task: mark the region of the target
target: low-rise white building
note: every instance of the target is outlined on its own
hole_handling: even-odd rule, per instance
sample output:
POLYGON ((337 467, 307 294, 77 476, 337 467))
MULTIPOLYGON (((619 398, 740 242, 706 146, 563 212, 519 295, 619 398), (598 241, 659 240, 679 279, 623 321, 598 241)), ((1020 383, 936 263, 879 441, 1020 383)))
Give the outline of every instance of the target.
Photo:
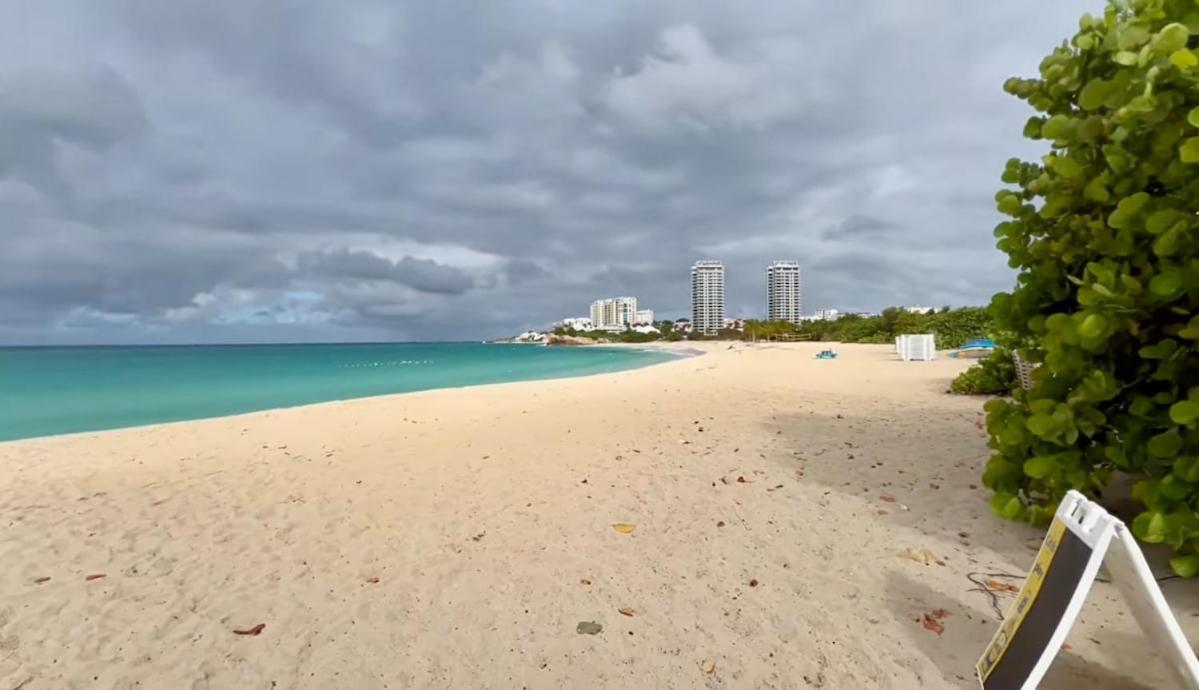
POLYGON ((657 328, 652 325, 648 324, 640 324, 632 327, 632 329, 635 332, 643 334, 656 334, 660 332, 657 328))
POLYGON ((555 325, 572 329, 576 331, 590 331, 594 328, 592 320, 587 317, 572 317, 563 319, 555 325))
POLYGON ((802 321, 835 321, 842 317, 842 313, 836 309, 822 309, 816 311, 810 315, 802 317, 802 321))
POLYGON ((652 325, 654 321, 654 311, 651 309, 640 309, 635 312, 634 325, 652 325))

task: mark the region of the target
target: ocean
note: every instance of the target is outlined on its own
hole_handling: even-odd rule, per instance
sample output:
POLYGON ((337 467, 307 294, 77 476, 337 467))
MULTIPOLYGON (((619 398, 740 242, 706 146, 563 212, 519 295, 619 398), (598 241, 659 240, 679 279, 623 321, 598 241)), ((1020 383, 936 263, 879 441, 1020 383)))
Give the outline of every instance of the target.
POLYGON ((672 355, 661 352, 612 348, 583 348, 467 343, 407 343, 403 344, 345 344, 0 348, 0 441, 212 417, 328 401, 469 385, 577 376, 631 369, 670 359, 672 355))

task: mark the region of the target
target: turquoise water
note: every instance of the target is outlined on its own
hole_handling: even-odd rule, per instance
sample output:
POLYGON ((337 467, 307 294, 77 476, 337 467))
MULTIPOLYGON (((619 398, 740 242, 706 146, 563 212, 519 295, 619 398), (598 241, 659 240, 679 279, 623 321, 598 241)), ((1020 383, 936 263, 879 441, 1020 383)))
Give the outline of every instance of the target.
POLYGON ((665 353, 621 349, 549 347, 458 343, 416 343, 408 344, 376 344, 30 348, 0 348, 0 441, 218 416, 334 400, 467 385, 585 375, 636 368, 671 358, 665 353))

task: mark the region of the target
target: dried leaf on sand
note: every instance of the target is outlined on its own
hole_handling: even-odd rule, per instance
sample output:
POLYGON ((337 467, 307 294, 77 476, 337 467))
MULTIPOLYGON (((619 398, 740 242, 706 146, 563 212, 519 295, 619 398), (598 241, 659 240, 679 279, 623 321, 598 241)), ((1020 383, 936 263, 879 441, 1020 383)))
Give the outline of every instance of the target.
POLYGON ((992 592, 1001 592, 1015 594, 1021 591, 1019 587, 1011 583, 993 579, 987 579, 985 582, 985 587, 992 592))
POLYGON ((945 627, 937 619, 933 618, 929 615, 925 614, 922 620, 922 624, 924 628, 940 636, 944 633, 945 627))
POLYGON ((616 523, 612 525, 616 531, 622 534, 628 534, 632 533, 636 529, 635 525, 627 523, 616 523))
POLYGON ((242 630, 234 629, 233 632, 238 635, 249 636, 258 636, 266 628, 265 623, 259 623, 251 628, 242 630))
POLYGON ((702 662, 701 668, 705 674, 712 674, 716 667, 716 662, 711 659, 707 659, 702 662))
POLYGON ((929 565, 937 560, 936 554, 927 549, 923 548, 917 549, 911 547, 899 552, 898 556, 925 565, 929 565))
POLYGON ((622 615, 629 617, 634 617, 636 612, 634 608, 628 607, 624 607, 617 610, 622 615))

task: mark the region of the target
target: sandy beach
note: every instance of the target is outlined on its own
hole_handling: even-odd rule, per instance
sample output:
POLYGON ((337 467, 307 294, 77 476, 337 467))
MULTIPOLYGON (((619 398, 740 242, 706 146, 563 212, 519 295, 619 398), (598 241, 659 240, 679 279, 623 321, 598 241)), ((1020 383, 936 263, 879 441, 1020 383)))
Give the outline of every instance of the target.
MULTIPOLYGON (((994 630, 1010 595, 989 595, 975 582, 991 578, 1018 584, 1043 536, 1041 530, 995 519, 979 480, 987 455, 979 399, 945 395, 949 380, 970 362, 901 363, 887 346, 837 346, 839 360, 815 361, 822 344, 683 343, 706 354, 619 374, 397 395, 192 422, 0 444, 0 689, 129 688, 973 688, 973 664, 994 630), (595 636, 577 632, 580 621, 603 626, 595 636)), ((1099 583, 1044 688, 1170 688, 1166 669, 1149 649, 1111 585, 1099 583)), ((1199 640, 1199 587, 1173 578, 1161 584, 1191 641, 1199 640)), ((1149 552, 1160 575, 1167 574, 1158 553, 1149 552)))

